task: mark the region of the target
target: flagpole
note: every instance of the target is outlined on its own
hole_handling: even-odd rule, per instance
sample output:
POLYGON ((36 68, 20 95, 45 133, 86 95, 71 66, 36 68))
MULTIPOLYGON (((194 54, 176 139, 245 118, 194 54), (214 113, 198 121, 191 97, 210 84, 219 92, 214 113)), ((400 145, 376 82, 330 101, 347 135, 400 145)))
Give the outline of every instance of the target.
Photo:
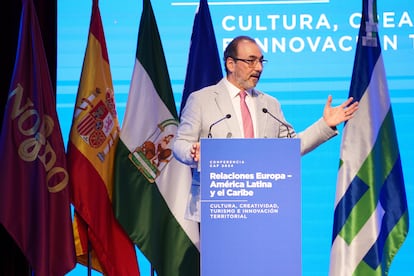
POLYGON ((87 249, 87 275, 90 276, 91 276, 91 265, 92 267, 91 260, 91 244, 88 238, 87 249))

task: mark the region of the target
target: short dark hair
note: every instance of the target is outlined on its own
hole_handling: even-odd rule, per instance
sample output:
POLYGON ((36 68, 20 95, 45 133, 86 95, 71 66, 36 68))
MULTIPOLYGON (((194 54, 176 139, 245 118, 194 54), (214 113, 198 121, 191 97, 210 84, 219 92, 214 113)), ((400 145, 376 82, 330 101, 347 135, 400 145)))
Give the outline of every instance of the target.
POLYGON ((249 41, 255 43, 257 42, 252 38, 248 36, 237 36, 228 44, 224 52, 223 61, 224 59, 224 65, 226 72, 228 72, 226 62, 227 58, 231 57, 234 58, 238 56, 237 49, 238 51, 238 46, 241 41, 249 41))

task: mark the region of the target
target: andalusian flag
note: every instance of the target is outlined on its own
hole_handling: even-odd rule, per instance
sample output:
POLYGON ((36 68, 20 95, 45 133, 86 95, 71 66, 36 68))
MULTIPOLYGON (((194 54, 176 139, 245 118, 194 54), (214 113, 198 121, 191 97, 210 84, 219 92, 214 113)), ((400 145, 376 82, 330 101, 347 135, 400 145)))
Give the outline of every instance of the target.
POLYGON ((354 97, 359 103, 359 108, 354 118, 347 122, 344 128, 341 150, 341 156, 336 196, 331 257, 330 276, 347 275, 356 275, 362 276, 381 275, 388 275, 391 263, 397 252, 406 238, 408 230, 408 213, 402 169, 393 116, 388 90, 378 34, 376 4, 376 0, 364 0, 361 24, 349 96, 354 97))
POLYGON ((124 276, 139 275, 137 260, 134 245, 116 219, 112 207, 113 167, 116 145, 119 138, 119 125, 115 107, 113 87, 105 39, 97 0, 93 0, 92 13, 88 41, 76 103, 68 147, 67 157, 73 194, 73 204, 75 208, 74 230, 77 256, 80 263, 87 264, 88 246, 89 241, 99 262, 94 257, 93 268, 103 271, 107 275, 124 276))
POLYGON ((178 124, 178 118, 165 59, 158 30, 150 1, 144 0, 138 36, 138 42, 135 63, 126 110, 116 154, 115 169, 114 207, 118 219, 133 240, 151 263, 159 276, 194 276, 199 275, 199 241, 198 224, 184 219, 185 210, 191 182, 191 175, 190 168, 173 158, 172 145, 178 124))

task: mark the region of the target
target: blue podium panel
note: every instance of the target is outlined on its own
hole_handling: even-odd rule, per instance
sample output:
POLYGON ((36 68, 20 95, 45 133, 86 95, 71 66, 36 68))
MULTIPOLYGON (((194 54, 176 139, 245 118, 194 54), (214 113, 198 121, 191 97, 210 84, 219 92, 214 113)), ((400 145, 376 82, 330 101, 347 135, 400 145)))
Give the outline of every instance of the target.
POLYGON ((301 210, 300 139, 201 139, 201 276, 236 276, 268 275, 274 276, 281 275, 298 276, 302 274, 301 255, 301 210))

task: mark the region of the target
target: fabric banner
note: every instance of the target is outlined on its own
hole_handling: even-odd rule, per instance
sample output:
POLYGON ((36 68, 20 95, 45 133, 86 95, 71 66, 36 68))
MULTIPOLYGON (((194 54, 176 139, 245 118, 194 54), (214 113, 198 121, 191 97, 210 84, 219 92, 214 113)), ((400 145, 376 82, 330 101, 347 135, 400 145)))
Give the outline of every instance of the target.
POLYGON ((72 189, 72 200, 75 208, 74 227, 77 261, 87 266, 89 250, 93 249, 91 261, 93 268, 108 275, 140 275, 134 245, 115 217, 112 207, 113 173, 113 165, 116 147, 119 137, 119 125, 116 111, 113 87, 107 50, 98 1, 94 0, 93 3, 88 42, 86 50, 69 139, 67 157, 72 189))
POLYGON ((192 276, 199 275, 199 236, 197 223, 184 219, 186 200, 188 196, 191 182, 191 173, 190 168, 177 161, 172 154, 172 145, 178 124, 178 118, 163 50, 153 10, 149 0, 144 0, 138 35, 138 41, 135 64, 122 128, 116 154, 115 169, 114 208, 118 219, 130 236, 150 262, 159 276, 192 276))
POLYGON ((75 255, 70 208, 69 177, 66 165, 65 150, 56 110, 56 102, 35 7, 32 0, 23 0, 19 40, 15 66, 7 101, 1 133, 0 142, 0 174, 2 179, 0 185, 0 222, 14 239, 29 262, 32 270, 37 275, 63 275, 71 270, 75 265, 75 255))
POLYGON ((408 210, 402 168, 392 109, 389 96, 378 31, 376 0, 364 0, 355 60, 349 95, 359 102, 359 109, 353 118, 345 124, 342 141, 340 156, 340 166, 338 174, 331 253, 330 276, 349 275, 359 275, 363 276, 378 275, 388 275, 392 260, 403 243, 407 235, 408 229, 408 210))

